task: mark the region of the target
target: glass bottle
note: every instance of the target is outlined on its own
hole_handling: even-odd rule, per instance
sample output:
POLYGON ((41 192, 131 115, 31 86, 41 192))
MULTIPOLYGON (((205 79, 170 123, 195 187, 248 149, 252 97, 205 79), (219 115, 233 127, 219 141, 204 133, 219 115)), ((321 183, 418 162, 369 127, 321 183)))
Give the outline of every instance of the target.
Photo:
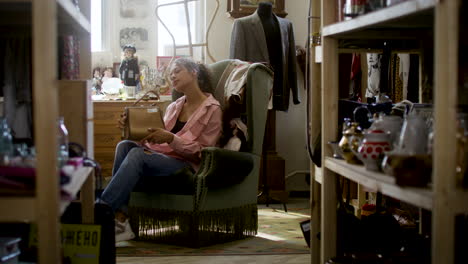
POLYGON ((0 165, 6 165, 10 162, 9 161, 13 154, 13 142, 12 137, 9 126, 8 126, 6 118, 1 118, 0 121, 0 165))
POLYGON ((68 132, 66 127, 64 123, 64 119, 63 117, 59 117, 57 121, 57 154, 58 166, 61 167, 67 163, 69 157, 68 146, 68 132))

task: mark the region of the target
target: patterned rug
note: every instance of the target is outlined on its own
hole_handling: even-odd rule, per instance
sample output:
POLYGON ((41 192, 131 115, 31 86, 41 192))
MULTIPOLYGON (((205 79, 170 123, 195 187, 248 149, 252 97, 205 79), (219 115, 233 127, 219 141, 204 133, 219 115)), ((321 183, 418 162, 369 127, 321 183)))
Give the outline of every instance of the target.
POLYGON ((120 245, 124 247, 117 247, 117 257, 146 257, 187 255, 191 256, 242 255, 305 254, 310 252, 302 233, 299 222, 310 219, 310 210, 306 208, 289 208, 287 213, 280 209, 276 209, 271 207, 259 206, 258 214, 259 220, 259 227, 257 236, 231 242, 196 249, 170 245, 160 244, 138 241, 129 241, 120 245))

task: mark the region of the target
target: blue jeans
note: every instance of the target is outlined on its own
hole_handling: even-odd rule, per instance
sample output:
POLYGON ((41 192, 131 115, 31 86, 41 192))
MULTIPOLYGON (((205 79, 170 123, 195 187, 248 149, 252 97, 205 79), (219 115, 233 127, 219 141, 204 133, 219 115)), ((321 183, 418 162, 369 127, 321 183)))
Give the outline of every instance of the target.
POLYGON ((118 143, 116 149, 112 179, 101 195, 101 200, 105 203, 111 206, 114 211, 118 209, 126 212, 130 194, 139 181, 147 177, 153 177, 168 176, 180 169, 190 166, 188 162, 155 152, 149 153, 134 141, 125 140, 118 143))

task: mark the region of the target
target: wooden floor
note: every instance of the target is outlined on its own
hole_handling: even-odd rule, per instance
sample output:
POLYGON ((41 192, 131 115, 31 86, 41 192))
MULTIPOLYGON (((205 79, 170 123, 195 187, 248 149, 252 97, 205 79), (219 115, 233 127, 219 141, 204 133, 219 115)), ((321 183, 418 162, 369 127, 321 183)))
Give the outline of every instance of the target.
POLYGON ((117 263, 122 264, 151 264, 155 263, 174 264, 184 264, 186 263, 195 264, 242 264, 304 264, 311 263, 311 258, 310 254, 291 254, 287 255, 261 255, 239 256, 187 256, 165 257, 117 257, 117 263))

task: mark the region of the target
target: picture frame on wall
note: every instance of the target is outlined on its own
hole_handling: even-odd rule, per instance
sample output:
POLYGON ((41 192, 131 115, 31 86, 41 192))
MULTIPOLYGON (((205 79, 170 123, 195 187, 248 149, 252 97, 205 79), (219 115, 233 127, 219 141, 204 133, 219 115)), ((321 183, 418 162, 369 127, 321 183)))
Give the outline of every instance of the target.
POLYGON ((283 18, 287 16, 285 9, 285 0, 227 0, 227 11, 231 18, 238 18, 250 15, 254 13, 258 7, 259 2, 271 2, 273 5, 273 12, 278 16, 283 18))
POLYGON ((122 28, 119 33, 119 37, 120 47, 122 48, 126 45, 130 44, 135 46, 138 52, 139 50, 143 50, 147 48, 149 44, 148 31, 146 28, 138 27, 134 27, 136 28, 122 28))
POLYGON ((120 17, 126 19, 140 19, 145 18, 151 15, 151 4, 149 0, 120 0, 120 17))
MULTIPOLYGON (((171 56, 157 56, 156 63, 156 64, 158 71, 163 71, 168 67, 170 62, 173 57, 171 56)), ((174 59, 174 60, 181 57, 179 56, 175 56, 174 59)))

